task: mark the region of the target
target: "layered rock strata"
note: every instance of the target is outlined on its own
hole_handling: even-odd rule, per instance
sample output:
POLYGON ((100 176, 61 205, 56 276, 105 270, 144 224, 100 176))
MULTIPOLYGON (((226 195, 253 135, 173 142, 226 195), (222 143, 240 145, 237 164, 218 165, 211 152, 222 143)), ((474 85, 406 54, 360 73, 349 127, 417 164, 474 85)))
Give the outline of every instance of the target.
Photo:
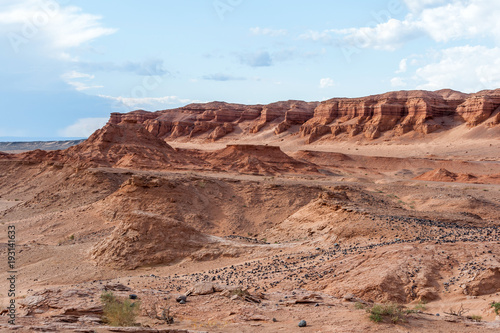
POLYGON ((201 137, 213 141, 218 140, 234 132, 238 129, 250 134, 255 134, 267 129, 274 130, 275 135, 298 132, 308 144, 326 135, 330 138, 363 136, 368 139, 375 139, 387 133, 393 136, 400 136, 410 132, 414 132, 424 135, 440 130, 445 130, 464 124, 472 128, 486 122, 490 127, 500 124, 500 89, 484 91, 474 94, 467 94, 447 89, 433 92, 427 91, 399 91, 359 98, 335 98, 321 102, 286 101, 263 105, 247 105, 218 102, 192 104, 179 108, 154 112, 139 110, 124 114, 112 113, 109 124, 118 124, 124 121, 132 121, 142 124, 153 135, 162 139, 168 139, 201 137))

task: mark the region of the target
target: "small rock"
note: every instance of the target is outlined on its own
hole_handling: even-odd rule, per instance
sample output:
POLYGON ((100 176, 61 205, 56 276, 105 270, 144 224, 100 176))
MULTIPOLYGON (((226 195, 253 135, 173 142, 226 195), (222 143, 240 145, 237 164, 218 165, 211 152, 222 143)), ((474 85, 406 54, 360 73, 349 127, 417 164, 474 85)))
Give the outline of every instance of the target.
POLYGON ((355 300, 356 296, 351 293, 347 293, 349 294, 344 295, 343 299, 346 301, 347 301, 351 302, 355 300))
POLYGON ((277 319, 276 318, 272 318, 273 323, 274 322, 277 322, 277 319))
POLYGON ((179 304, 186 304, 186 300, 183 299, 179 301, 179 304))
POLYGON ((197 283, 193 288, 189 290, 189 293, 192 295, 207 295, 212 294, 215 292, 213 283, 201 282, 203 283, 197 283))
POLYGON ((130 294, 129 296, 129 300, 130 299, 134 300, 137 299, 137 295, 133 294, 130 294))
POLYGON ((298 325, 298 327, 305 327, 307 326, 307 322, 305 320, 301 320, 298 325))
POLYGON ((186 302, 187 301, 187 297, 185 295, 181 295, 177 297, 176 300, 176 301, 180 303, 182 301, 186 302))
POLYGON ((20 301, 20 304, 30 307, 39 306, 44 300, 45 302, 45 297, 41 295, 37 296, 29 296, 24 299, 20 301))

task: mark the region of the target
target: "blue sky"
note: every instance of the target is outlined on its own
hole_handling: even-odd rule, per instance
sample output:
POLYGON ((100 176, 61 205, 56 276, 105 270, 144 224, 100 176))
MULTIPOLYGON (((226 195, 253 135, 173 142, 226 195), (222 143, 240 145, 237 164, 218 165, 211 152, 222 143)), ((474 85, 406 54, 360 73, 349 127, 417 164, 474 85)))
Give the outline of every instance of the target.
POLYGON ((140 108, 152 111, 180 106, 193 102, 223 101, 252 104, 292 99, 315 101, 336 97, 355 97, 395 90, 425 89, 432 90, 448 88, 469 92, 500 87, 500 2, 495 0, 361 0, 355 1, 231 0, 152 0, 139 2, 124 0, 0 0, 0 102, 0 139, 25 138, 85 137, 104 124, 111 112, 125 112, 140 108))

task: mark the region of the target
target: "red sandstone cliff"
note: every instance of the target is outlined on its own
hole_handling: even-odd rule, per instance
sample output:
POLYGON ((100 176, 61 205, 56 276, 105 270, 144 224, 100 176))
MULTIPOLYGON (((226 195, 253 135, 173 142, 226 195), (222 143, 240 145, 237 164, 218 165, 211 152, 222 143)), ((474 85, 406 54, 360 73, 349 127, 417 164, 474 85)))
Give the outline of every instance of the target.
POLYGON ((442 129, 447 129, 464 124, 472 127, 487 121, 491 127, 500 124, 500 89, 480 92, 476 94, 467 94, 447 89, 433 92, 425 91, 399 91, 359 98, 335 98, 322 102, 285 101, 264 105, 247 105, 218 102, 192 104, 179 108, 154 112, 148 112, 141 110, 124 114, 112 113, 109 124, 117 124, 125 120, 141 123, 153 135, 162 139, 173 139, 181 137, 193 138, 198 136, 215 141, 235 131, 238 127, 247 133, 258 133, 265 128, 274 130, 276 135, 290 130, 295 125, 300 125, 299 134, 309 143, 328 135, 329 138, 363 136, 369 139, 375 139, 387 132, 394 136, 400 136, 411 131, 426 134, 442 129), (237 126, 243 122, 246 126, 237 126))

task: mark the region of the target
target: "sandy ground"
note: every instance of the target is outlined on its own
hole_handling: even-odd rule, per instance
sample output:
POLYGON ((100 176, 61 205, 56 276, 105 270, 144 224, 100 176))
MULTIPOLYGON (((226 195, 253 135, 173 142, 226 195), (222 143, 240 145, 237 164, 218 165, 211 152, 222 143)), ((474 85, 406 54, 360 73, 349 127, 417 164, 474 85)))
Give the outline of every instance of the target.
MULTIPOLYGON (((437 158, 452 160, 475 160, 500 161, 500 142, 488 140, 471 140, 449 143, 443 146, 441 142, 431 143, 395 143, 339 142, 334 144, 328 143, 315 143, 307 145, 300 142, 281 146, 282 150, 288 153, 292 153, 301 150, 309 150, 340 153, 357 155, 408 158, 412 157, 437 158)), ((228 144, 242 141, 229 141, 201 144, 190 142, 169 141, 170 145, 177 148, 192 149, 215 150, 224 148, 228 144)), ((266 142, 250 140, 245 142, 250 144, 262 144, 266 142)), ((279 144, 274 142, 269 145, 279 144)))
POLYGON ((12 200, 1 200, 0 198, 0 212, 17 205, 21 202, 18 201, 12 200))
MULTIPOLYGON (((17 277, 18 333, 36 330, 74 332, 79 329, 108 332, 100 321, 100 296, 105 289, 122 284, 115 293, 123 298, 135 293, 142 302, 142 312, 137 321, 146 327, 213 332, 494 332, 500 331, 500 322, 489 304, 500 301, 500 184, 493 182, 474 183, 423 181, 414 178, 433 169, 442 168, 453 172, 480 175, 500 174, 500 142, 496 139, 453 141, 463 128, 444 137, 437 135, 421 142, 354 141, 329 143, 323 140, 310 145, 303 145, 300 138, 273 137, 267 131, 254 138, 244 138, 238 143, 279 144, 292 157, 305 163, 314 163, 319 171, 306 174, 284 172, 265 175, 266 163, 261 162, 262 171, 246 173, 237 168, 221 166, 218 170, 136 170, 132 168, 82 168, 0 160, 0 238, 2 258, 6 257, 7 225, 15 225, 17 233, 17 277), (388 318, 382 323, 371 322, 364 307, 393 302, 413 311, 395 325, 388 318), (152 217, 149 233, 162 235, 181 249, 168 264, 152 261, 159 253, 168 259, 172 254, 165 242, 152 237, 145 241, 131 217, 139 215, 152 217), (147 309, 154 305, 170 309, 175 324, 170 325, 148 316, 147 309), (171 238, 172 225, 193 228, 206 241, 200 248, 190 233, 171 238), (141 262, 135 269, 123 268, 123 257, 128 263, 141 262), (186 304, 176 303, 175 298, 190 292, 186 304), (467 311, 461 316, 448 315, 462 307, 467 311), (307 320, 307 328, 298 328, 298 321, 307 320), (471 315, 481 316, 481 322, 473 322, 471 315), (97 248, 102 256, 94 257, 97 248)), ((216 143, 168 142, 176 148, 210 150, 224 148, 231 140, 216 143)), ((7 291, 7 266, 3 260, 0 288, 7 291)), ((238 156, 238 163, 251 162, 260 156, 238 156)), ((0 300, 5 307, 10 298, 2 291, 0 300)), ((7 318, 4 314, 0 321, 7 332, 7 318)))

